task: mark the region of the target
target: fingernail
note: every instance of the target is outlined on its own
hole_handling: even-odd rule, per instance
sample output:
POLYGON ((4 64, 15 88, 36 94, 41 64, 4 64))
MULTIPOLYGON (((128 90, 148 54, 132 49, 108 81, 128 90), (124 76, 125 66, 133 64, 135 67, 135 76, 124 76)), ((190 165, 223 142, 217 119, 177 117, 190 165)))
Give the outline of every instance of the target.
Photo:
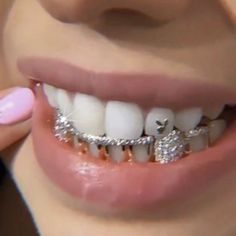
POLYGON ((34 103, 34 95, 32 91, 30 89, 26 88, 18 88, 0 100, 0 124, 5 125, 7 125, 19 122, 25 120, 31 116, 34 103))

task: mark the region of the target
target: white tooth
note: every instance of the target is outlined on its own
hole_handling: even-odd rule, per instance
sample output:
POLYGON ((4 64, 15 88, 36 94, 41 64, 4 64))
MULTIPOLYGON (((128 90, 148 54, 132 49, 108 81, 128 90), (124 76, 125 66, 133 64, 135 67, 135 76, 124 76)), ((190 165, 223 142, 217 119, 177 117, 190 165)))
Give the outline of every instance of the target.
POLYGON ((216 120, 209 123, 209 132, 210 140, 211 144, 215 143, 223 134, 226 128, 226 122, 223 120, 216 120))
POLYGON ((148 147, 144 146, 140 146, 142 145, 138 146, 133 146, 133 152, 134 160, 137 162, 144 163, 149 161, 150 157, 148 154, 148 147))
POLYGON ((52 107, 56 108, 58 104, 57 105, 56 97, 57 89, 52 86, 45 84, 43 84, 43 90, 48 100, 48 102, 52 107))
POLYGON ((208 118, 213 120, 214 119, 215 119, 221 114, 224 109, 225 106, 223 105, 219 106, 215 106, 206 108, 203 110, 203 115, 208 118))
POLYGON ((207 146, 208 142, 207 144, 207 139, 206 135, 200 135, 202 136, 193 137, 190 142, 190 149, 192 152, 196 152, 204 150, 207 146))
POLYGON ((119 162, 117 163, 124 161, 125 158, 124 153, 122 150, 122 147, 118 146, 112 146, 108 147, 108 149, 109 157, 115 162, 119 162))
POLYGON ((57 94, 57 103, 59 108, 62 113, 62 114, 67 116, 71 114, 73 109, 73 95, 70 93, 64 90, 60 89, 58 89, 57 94))
POLYGON ((203 113, 201 108, 193 108, 189 109, 186 109, 176 113, 175 120, 175 127, 184 132, 186 132, 195 128, 200 122, 202 118, 203 113))
POLYGON ((161 137, 165 136, 170 133, 173 129, 175 120, 174 114, 170 109, 160 108, 153 108, 148 114, 146 118, 145 125, 145 133, 148 135, 152 135, 158 138, 161 137), (167 119, 168 119, 168 126, 167 124, 165 131, 164 130, 163 134, 158 134, 157 130, 157 126, 156 122, 157 120, 164 124, 164 120, 167 119))
POLYGON ((99 150, 96 144, 89 144, 89 150, 92 156, 98 158, 99 152, 99 150))
POLYGON ((94 135, 102 135, 105 133, 104 124, 104 120, 105 108, 103 102, 102 102, 98 99, 92 96, 83 94, 76 94, 75 98, 74 99, 73 108, 72 119, 76 128, 81 132, 94 135))
POLYGON ((112 102, 108 102, 106 109, 105 126, 106 130, 106 134, 108 137, 126 139, 135 139, 140 137, 143 131, 143 115, 141 110, 138 106, 134 104, 114 101, 110 101, 112 102))
POLYGON ((73 141, 74 147, 75 149, 79 149, 80 148, 80 144, 77 137, 75 136, 74 135, 73 141))

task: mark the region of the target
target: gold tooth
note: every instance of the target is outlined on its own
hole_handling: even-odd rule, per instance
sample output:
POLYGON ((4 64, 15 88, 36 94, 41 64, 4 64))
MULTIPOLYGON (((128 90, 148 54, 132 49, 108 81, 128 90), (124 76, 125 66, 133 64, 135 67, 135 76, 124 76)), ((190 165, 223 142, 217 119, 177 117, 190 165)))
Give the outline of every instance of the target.
POLYGON ((99 152, 99 159, 104 160, 108 159, 107 158, 107 155, 106 148, 103 146, 98 146, 99 152))
POLYGON ((126 146, 122 146, 122 155, 124 159, 123 162, 127 162, 129 159, 129 153, 126 146))
POLYGON ((123 153, 125 157, 124 159, 126 159, 123 161, 130 162, 133 158, 132 147, 130 146, 126 146, 124 149, 124 153, 123 153))
POLYGON ((109 153, 108 146, 103 146, 102 148, 103 150, 104 160, 108 160, 109 158, 109 153))
POLYGON ((154 150, 154 146, 150 145, 148 145, 148 152, 149 158, 149 162, 155 162, 156 160, 155 159, 154 150))
MULTIPOLYGON (((107 152, 105 147, 100 145, 96 145, 97 151, 97 155, 95 157, 102 160, 106 160, 107 158, 107 152)), ((90 154, 92 153, 88 150, 90 154)))
POLYGON ((88 145, 84 142, 79 141, 78 150, 79 154, 87 154, 88 152, 88 145))

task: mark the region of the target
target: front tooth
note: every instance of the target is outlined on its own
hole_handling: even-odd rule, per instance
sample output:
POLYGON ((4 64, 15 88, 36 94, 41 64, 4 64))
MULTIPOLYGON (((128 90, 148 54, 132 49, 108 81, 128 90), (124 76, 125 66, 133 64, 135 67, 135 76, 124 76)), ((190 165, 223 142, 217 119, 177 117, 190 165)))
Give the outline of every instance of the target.
POLYGON ((72 94, 61 89, 58 89, 57 94, 57 103, 59 108, 63 115, 67 116, 71 114, 73 109, 73 101, 72 94))
POLYGON ((219 106, 215 106, 206 108, 203 110, 203 115, 208 118, 213 120, 214 119, 215 119, 221 114, 224 109, 225 106, 223 105, 219 106))
POLYGON ((121 146, 109 146, 108 149, 109 156, 112 160, 113 161, 118 163, 123 161, 125 160, 125 156, 121 146))
POLYGON ((153 108, 148 114, 146 118, 145 125, 145 132, 147 135, 151 135, 156 137, 159 138, 165 136, 170 133, 173 129, 175 120, 174 114, 170 109, 160 108, 153 108), (157 130, 157 126, 156 122, 157 120, 164 124, 164 119, 168 119, 168 123, 163 133, 162 134, 158 134, 157 130))
POLYGON ((204 150, 207 146, 207 144, 208 144, 206 135, 200 135, 202 136, 193 137, 190 141, 189 146, 190 144, 190 149, 192 152, 196 152, 204 150))
POLYGON ((209 123, 209 135, 211 144, 215 143, 222 135, 224 132, 226 128, 226 122, 223 120, 216 120, 209 123))
POLYGON ((99 150, 96 144, 89 144, 89 148, 88 146, 90 152, 92 156, 97 158, 98 156, 99 158, 99 150))
POLYGON ((148 162, 150 158, 150 156, 148 154, 148 147, 139 145, 137 146, 133 146, 133 151, 132 149, 133 154, 133 158, 136 162, 143 163, 148 162))
POLYGON ((57 98, 56 100, 57 94, 56 96, 57 90, 57 89, 52 86, 45 84, 43 84, 43 90, 47 98, 48 102, 52 107, 56 108, 58 104, 57 103, 57 98))
POLYGON ((135 139, 140 137, 143 131, 143 115, 141 110, 138 106, 134 104, 115 101, 110 101, 112 102, 108 102, 106 109, 105 124, 106 134, 107 136, 112 138, 129 139, 135 139))
POLYGON ((79 149, 81 145, 80 144, 77 136, 74 136, 73 139, 74 148, 77 149, 79 149))
POLYGON ((191 130, 195 128, 200 122, 202 118, 203 112, 201 108, 192 108, 190 109, 186 109, 176 113, 175 122, 175 127, 184 132, 190 131, 191 130))
POLYGON ((76 128, 81 132, 94 135, 104 135, 105 131, 104 126, 105 105, 100 100, 92 96, 83 94, 76 94, 76 95, 74 99, 73 108, 72 119, 76 128))

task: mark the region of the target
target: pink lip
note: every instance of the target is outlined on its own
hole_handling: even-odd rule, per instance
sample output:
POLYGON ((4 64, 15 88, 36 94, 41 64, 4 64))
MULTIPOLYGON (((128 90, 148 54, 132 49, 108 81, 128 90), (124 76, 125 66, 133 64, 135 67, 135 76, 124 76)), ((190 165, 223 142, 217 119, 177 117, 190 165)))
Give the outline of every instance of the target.
POLYGON ((83 69, 74 65, 58 60, 48 58, 32 57, 27 58, 23 58, 18 61, 18 65, 19 69, 24 75, 32 77, 42 82, 47 83, 66 90, 90 94, 102 99, 109 100, 117 100, 134 102, 144 107, 152 107, 159 106, 179 109, 188 107, 203 106, 207 103, 212 105, 225 103, 228 104, 235 102, 235 91, 224 88, 221 86, 200 82, 196 82, 196 80, 187 81, 182 79, 175 78, 171 78, 165 75, 156 74, 154 75, 131 73, 133 74, 109 73, 97 73, 83 69))
MULTIPOLYGON (((97 205, 109 207, 113 209, 160 209, 164 206, 188 199, 206 190, 230 171, 235 171, 236 157, 236 147, 235 143, 236 137, 236 120, 221 140, 213 147, 199 153, 194 154, 175 163, 164 165, 153 163, 142 164, 134 163, 127 163, 115 164, 109 161, 97 160, 88 155, 80 155, 67 145, 56 140, 52 132, 52 111, 45 99, 41 89, 37 89, 37 100, 33 118, 33 139, 35 151, 39 164, 45 172, 61 189, 75 197, 97 205)), ((161 104, 162 106, 169 105, 180 107, 197 105, 209 103, 215 99, 214 103, 235 102, 235 94, 222 88, 211 85, 189 82, 167 78, 150 76, 118 75, 96 74, 94 79, 90 79, 93 74, 71 65, 49 59, 31 59, 20 60, 19 64, 20 70, 27 76, 32 76, 40 81, 51 84, 69 90, 96 94, 103 98, 116 99, 120 98, 127 99, 142 103, 142 95, 146 99, 153 99, 153 103, 159 99, 155 105, 161 104), (148 80, 152 85, 145 86, 148 80), (148 88, 149 93, 143 91, 148 88), (135 92, 131 91, 135 88, 135 92)), ((142 104, 147 104, 147 100, 142 104)))

